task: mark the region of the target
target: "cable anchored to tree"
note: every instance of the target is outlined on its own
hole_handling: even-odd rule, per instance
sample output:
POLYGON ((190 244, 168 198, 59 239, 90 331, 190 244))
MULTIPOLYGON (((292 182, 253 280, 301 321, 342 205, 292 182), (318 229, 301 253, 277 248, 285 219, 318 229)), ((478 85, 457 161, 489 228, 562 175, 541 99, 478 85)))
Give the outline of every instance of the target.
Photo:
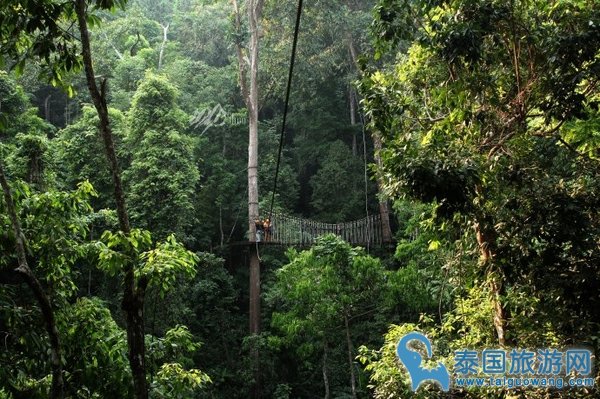
POLYGON ((302 10, 303 0, 299 0, 298 4, 292 48, 289 72, 287 84, 283 116, 278 153, 275 175, 269 212, 269 218, 272 217, 275 195, 277 188, 278 178, 284 140, 290 94, 293 74, 299 30, 302 10))

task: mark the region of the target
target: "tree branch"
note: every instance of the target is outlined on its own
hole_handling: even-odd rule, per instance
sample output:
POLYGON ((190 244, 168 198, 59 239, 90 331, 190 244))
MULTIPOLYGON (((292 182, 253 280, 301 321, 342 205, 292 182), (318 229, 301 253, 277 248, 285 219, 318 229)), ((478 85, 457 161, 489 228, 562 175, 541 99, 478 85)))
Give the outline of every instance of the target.
POLYGON ((54 313, 49 299, 39 281, 30 269, 26 257, 24 237, 11 192, 10 188, 6 179, 2 162, 0 162, 0 182, 3 192, 8 214, 11 221, 12 229, 15 236, 15 248, 18 262, 18 266, 14 271, 23 278, 32 291, 40 307, 49 338, 51 350, 52 383, 51 392, 51 399, 61 399, 64 395, 64 382, 63 378, 61 349, 59 336, 54 317, 54 313))
MULTIPOLYGON (((99 128, 112 176, 114 188, 114 194, 121 231, 127 235, 131 232, 119 167, 110 123, 105 95, 106 80, 104 80, 99 91, 95 78, 92 60, 90 41, 86 15, 86 0, 76 0, 76 13, 80 32, 83 62, 88 88, 101 123, 99 128)), ((130 261, 123 265, 124 271, 124 289, 122 307, 126 315, 128 354, 129 363, 132 371, 134 391, 134 398, 139 399, 148 399, 148 386, 146 378, 144 330, 144 295, 138 295, 135 286, 134 266, 130 261)))

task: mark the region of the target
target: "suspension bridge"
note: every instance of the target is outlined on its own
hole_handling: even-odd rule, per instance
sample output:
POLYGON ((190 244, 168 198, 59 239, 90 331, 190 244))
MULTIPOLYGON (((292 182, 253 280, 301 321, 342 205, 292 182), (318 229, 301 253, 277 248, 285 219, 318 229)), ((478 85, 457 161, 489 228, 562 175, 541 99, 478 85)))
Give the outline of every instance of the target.
POLYGON ((326 223, 298 217, 281 213, 272 213, 270 220, 271 226, 260 238, 260 243, 268 243, 289 246, 309 246, 313 244, 317 237, 327 234, 333 234, 337 235, 350 244, 368 247, 375 246, 380 246, 386 243, 390 240, 384 233, 384 228, 380 214, 373 214, 361 219, 347 222, 335 223, 326 223))

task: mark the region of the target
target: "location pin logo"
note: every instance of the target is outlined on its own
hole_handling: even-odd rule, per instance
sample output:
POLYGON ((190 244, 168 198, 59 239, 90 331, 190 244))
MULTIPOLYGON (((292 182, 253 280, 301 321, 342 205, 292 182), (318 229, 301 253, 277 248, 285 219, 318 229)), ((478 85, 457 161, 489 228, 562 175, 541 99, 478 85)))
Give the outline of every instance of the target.
POLYGON ((437 367, 433 369, 427 369, 420 366, 423 360, 420 353, 408 346, 411 341, 418 341, 424 344, 427 350, 428 357, 432 357, 432 350, 430 341, 426 336, 418 332, 411 332, 401 338, 397 346, 397 355, 408 371, 411 378, 412 387, 412 391, 416 391, 421 384, 426 381, 432 381, 436 382, 441 386, 443 391, 448 391, 450 387, 450 378, 448 370, 442 363, 438 363, 437 367))

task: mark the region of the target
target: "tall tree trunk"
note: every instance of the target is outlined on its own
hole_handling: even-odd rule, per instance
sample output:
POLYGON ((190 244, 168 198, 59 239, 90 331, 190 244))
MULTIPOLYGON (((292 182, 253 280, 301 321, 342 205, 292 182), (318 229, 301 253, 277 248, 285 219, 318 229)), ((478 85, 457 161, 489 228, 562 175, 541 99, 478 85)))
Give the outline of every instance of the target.
POLYGON ((65 127, 68 127, 70 124, 70 102, 68 96, 65 102, 64 115, 65 123, 65 127))
MULTIPOLYGON (((390 243, 392 240, 392 235, 390 223, 390 217, 389 204, 387 200, 383 195, 383 183, 382 179, 379 175, 377 178, 377 184, 379 195, 379 208, 382 224, 382 238, 384 243, 390 243)), ((374 154, 375 161, 380 171, 383 165, 380 153, 383 147, 381 137, 378 132, 373 132, 371 136, 373 140, 375 153, 374 154)))
POLYGON ((104 40, 108 42, 111 47, 114 51, 120 61, 122 61, 124 58, 123 54, 118 50, 114 44, 109 38, 106 34, 103 34, 104 40))
MULTIPOLYGON (((382 239, 384 243, 390 243, 392 240, 392 236, 389 215, 390 215, 389 204, 386 198, 382 195, 383 191, 383 181, 378 176, 377 181, 377 185, 379 196, 379 210, 382 222, 382 239)), ((382 147, 382 143, 380 135, 376 132, 372 132, 371 135, 374 145, 374 158, 379 170, 382 166, 382 162, 380 154, 382 147)), ((347 43, 351 62, 358 70, 358 54, 352 36, 348 33, 347 43)), ((354 140, 353 142, 353 151, 354 149, 354 140)))
POLYGON ((171 24, 162 25, 161 23, 161 26, 163 30, 163 39, 161 43, 159 54, 158 66, 157 70, 161 70, 163 64, 164 54, 165 47, 168 40, 168 32, 170 25, 171 24))
MULTIPOLYGON (((250 36, 247 54, 241 42, 236 42, 236 49, 239 65, 239 83, 248 111, 249 134, 248 157, 248 236, 250 243, 256 243, 256 226, 255 221, 259 219, 258 174, 258 75, 259 49, 259 21, 261 17, 264 0, 248 0, 247 5, 247 15, 249 24, 250 36)), ((260 263, 257 244, 253 244, 250 250, 249 269, 249 325, 251 334, 260 334, 260 263)), ((253 348, 255 383, 253 389, 252 396, 256 398, 261 397, 260 380, 259 355, 258 348, 253 348)), ((237 32, 241 34, 241 17, 237 0, 232 0, 234 11, 234 21, 237 32)))
MULTIPOLYGON (((116 154, 105 95, 106 79, 102 82, 99 89, 95 79, 90 46, 90 42, 86 16, 86 0, 76 0, 76 12, 81 39, 82 55, 87 84, 92 100, 98 114, 100 122, 99 128, 112 176, 116 206, 120 229, 124 234, 129 234, 131 230, 126 205, 118 161, 116 154)), ((127 262, 124 266, 124 293, 122 303, 122 308, 126 314, 128 349, 129 347, 128 358, 133 377, 134 395, 135 399, 148 399, 148 387, 146 378, 144 330, 144 299, 147 281, 140 281, 136 288, 133 265, 127 262)))
MULTIPOLYGON (((356 102, 357 98, 354 90, 351 86, 349 89, 350 117, 352 126, 356 125, 356 102)), ((347 43, 350 56, 351 63, 358 69, 358 56, 356 51, 351 33, 347 33, 347 43)), ((357 141, 355 132, 353 130, 352 147, 353 155, 356 156, 357 154, 357 141)))
POLYGON ((507 321, 509 317, 508 311, 504 306, 502 302, 502 297, 505 293, 505 289, 504 285, 505 277, 503 272, 499 266, 494 263, 493 256, 493 248, 495 240, 494 233, 488 230, 484 227, 483 222, 475 222, 476 237, 480 253, 480 265, 484 268, 487 280, 488 287, 490 291, 492 305, 494 314, 493 319, 493 323, 497 334, 498 342, 501 346, 505 346, 507 343, 506 333, 507 329, 507 321))
MULTIPOLYGON (((254 221, 259 217, 258 198, 258 130, 258 67, 259 45, 259 22, 262 12, 262 0, 254 0, 249 2, 248 7, 248 14, 250 30, 249 55, 249 89, 247 103, 249 115, 249 131, 248 164, 249 220, 250 230, 255 232, 255 226, 254 221)), ((255 241, 255 235, 251 235, 251 241, 255 241)))
POLYGON ((50 94, 45 98, 44 102, 45 120, 48 122, 50 122, 50 102, 51 94, 50 94))
MULTIPOLYGON (((261 312, 260 301, 260 261, 258 255, 258 244, 254 243, 250 248, 249 273, 250 271, 249 282, 249 330, 250 334, 260 334, 260 316, 261 312)), ((252 389, 252 398, 256 399, 262 397, 261 390, 260 354, 257 345, 252 350, 254 382, 252 389)))
POLYGON ((329 379, 328 378, 327 368, 328 346, 326 341, 324 344, 323 356, 322 371, 323 380, 325 389, 325 392, 324 399, 329 399, 330 393, 329 379))
POLYGON ((44 182, 42 177, 43 173, 43 163, 42 158, 43 154, 39 151, 34 151, 36 152, 30 153, 28 165, 28 177, 27 182, 37 187, 40 191, 44 190, 44 182))
POLYGON ((125 203, 125 198, 120 175, 120 169, 115 149, 112 131, 110 124, 105 96, 105 87, 106 81, 102 82, 99 89, 95 79, 86 16, 86 0, 77 0, 76 4, 76 8, 81 39, 83 64, 88 88, 94 105, 99 117, 100 123, 99 129, 104 145, 106 155, 108 160, 114 187, 114 192, 120 229, 125 233, 129 233, 131 229, 125 203))
POLYGON ((61 399, 64 395, 64 386, 61 350, 59 335, 54 316, 54 311, 49 298, 38 280, 30 268, 27 261, 26 256, 24 238, 9 185, 6 179, 2 162, 0 160, 0 182, 3 192, 8 214, 11 221, 13 232, 15 236, 15 248, 18 261, 18 266, 15 271, 20 275, 32 291, 40 307, 45 327, 49 337, 51 352, 52 383, 51 388, 51 399, 61 399))
POLYGON ((358 66, 358 53, 354 44, 354 41, 351 34, 348 34, 348 39, 347 37, 348 44, 348 48, 352 62, 355 66, 358 66))
MULTIPOLYGON (((356 124, 356 96, 352 87, 349 87, 348 93, 348 97, 350 114, 350 123, 353 128, 356 124)), ((356 157, 358 153, 357 148, 357 141, 356 132, 352 128, 352 152, 354 157, 356 157)))
POLYGON ((222 204, 219 204, 219 220, 220 240, 220 246, 223 247, 224 243, 224 238, 223 219, 222 204))
MULTIPOLYGON (((258 79, 259 21, 262 9, 262 0, 251 0, 248 4, 248 13, 250 32, 249 54, 250 68, 249 84, 250 86, 247 104, 249 115, 248 175, 248 207, 249 211, 248 218, 250 233, 250 242, 254 242, 256 238, 256 229, 255 220, 259 219, 258 174, 258 79)), ((251 251, 250 266, 250 334, 260 334, 260 298, 261 294, 260 283, 260 264, 257 243, 251 251)), ((253 397, 258 399, 262 396, 261 391, 260 356, 258 348, 253 350, 255 373, 255 383, 253 389, 253 397)))
POLYGON ((357 398, 356 389, 356 379, 354 370, 353 351, 353 347, 350 333, 349 320, 347 315, 344 315, 345 329, 347 345, 348 359, 350 371, 350 377, 352 397, 355 399, 357 398))
MULTIPOLYGON (((258 180, 258 69, 259 43, 259 21, 262 14, 263 0, 250 0, 247 5, 248 18, 250 31, 250 37, 247 54, 242 43, 236 42, 236 49, 239 65, 239 83, 248 111, 249 133, 248 158, 248 238, 251 243, 256 241, 256 228, 255 221, 259 219, 258 180)), ((250 253, 250 333, 260 333, 260 264, 257 253, 254 248, 250 253)), ((237 31, 241 32, 241 16, 237 0, 231 0, 234 10, 235 26, 237 31)))

